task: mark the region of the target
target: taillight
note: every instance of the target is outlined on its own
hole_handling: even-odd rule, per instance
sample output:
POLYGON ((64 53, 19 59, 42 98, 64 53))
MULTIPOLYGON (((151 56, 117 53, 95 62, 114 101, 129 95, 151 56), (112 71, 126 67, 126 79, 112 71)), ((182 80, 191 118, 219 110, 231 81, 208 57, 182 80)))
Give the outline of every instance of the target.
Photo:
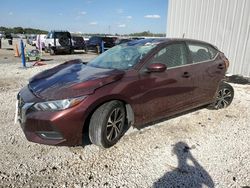
POLYGON ((229 62, 227 58, 225 61, 224 59, 225 67, 226 65, 226 70, 227 70, 229 66, 229 62))
POLYGON ((228 69, 229 65, 229 61, 225 55, 223 54, 225 53, 221 53, 221 55, 220 55, 225 64, 226 70, 228 69))

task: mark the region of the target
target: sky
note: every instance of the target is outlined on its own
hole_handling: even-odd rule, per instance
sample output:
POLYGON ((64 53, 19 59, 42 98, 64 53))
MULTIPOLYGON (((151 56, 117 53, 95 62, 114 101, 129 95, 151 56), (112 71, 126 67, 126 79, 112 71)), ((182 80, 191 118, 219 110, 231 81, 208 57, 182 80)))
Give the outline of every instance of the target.
POLYGON ((149 31, 155 33, 166 33, 166 25, 168 0, 41 0, 43 1, 35 0, 22 0, 24 1, 16 0, 3 0, 0 4, 0 26, 9 27, 28 27, 48 30, 67 30, 72 32, 93 33, 110 33, 127 34, 137 32, 149 31))

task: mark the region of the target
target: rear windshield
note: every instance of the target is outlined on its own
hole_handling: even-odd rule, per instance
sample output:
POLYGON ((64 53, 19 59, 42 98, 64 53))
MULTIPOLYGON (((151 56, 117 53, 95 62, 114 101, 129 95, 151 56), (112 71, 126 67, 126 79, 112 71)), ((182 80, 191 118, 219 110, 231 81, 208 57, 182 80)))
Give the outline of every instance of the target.
POLYGON ((102 39, 99 37, 91 37, 89 40, 89 42, 98 42, 102 39))
POLYGON ((60 36, 64 36, 71 37, 70 33, 66 32, 55 32, 54 34, 54 38, 59 38, 60 36))

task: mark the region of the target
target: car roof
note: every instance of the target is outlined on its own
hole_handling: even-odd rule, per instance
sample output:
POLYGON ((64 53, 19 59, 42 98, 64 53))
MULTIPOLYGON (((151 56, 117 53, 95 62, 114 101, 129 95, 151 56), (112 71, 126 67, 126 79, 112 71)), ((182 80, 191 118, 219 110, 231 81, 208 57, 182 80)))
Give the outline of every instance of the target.
POLYGON ((199 40, 194 39, 182 38, 146 38, 148 39, 133 40, 128 43, 131 45, 144 45, 148 43, 155 44, 166 44, 170 42, 176 42, 174 41, 178 42, 176 41, 183 42, 191 42, 196 43, 207 44, 212 46, 216 48, 215 46, 207 42, 199 40))
POLYGON ((130 41, 127 43, 125 43, 129 46, 143 45, 152 44, 157 44, 162 43, 166 41, 166 38, 149 38, 145 39, 135 40, 130 41))
POLYGON ((71 36, 74 37, 82 37, 82 38, 84 37, 79 34, 72 34, 71 32, 71 36))

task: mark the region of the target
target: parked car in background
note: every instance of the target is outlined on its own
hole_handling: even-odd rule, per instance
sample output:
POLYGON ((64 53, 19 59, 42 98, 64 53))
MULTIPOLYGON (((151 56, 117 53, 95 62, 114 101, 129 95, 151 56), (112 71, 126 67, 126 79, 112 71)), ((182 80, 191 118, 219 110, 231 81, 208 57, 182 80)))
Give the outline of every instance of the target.
POLYGON ((6 39, 8 40, 8 44, 11 45, 13 45, 13 37, 11 33, 7 33, 7 31, 4 35, 5 39, 6 39))
POLYGON ((224 82, 225 76, 229 63, 225 55, 212 45, 202 41, 183 39, 146 39, 142 40, 136 40, 113 47, 86 64, 79 60, 70 61, 40 73, 32 78, 27 86, 18 93, 18 118, 26 137, 30 141, 44 144, 57 145, 78 145, 82 143, 83 131, 87 130, 92 143, 105 148, 113 146, 122 136, 129 126, 140 128, 147 123, 154 121, 204 105, 210 105, 210 108, 219 109, 229 106, 233 99, 234 93, 233 87, 224 82))
POLYGON ((36 44, 37 36, 35 35, 31 35, 27 36, 27 42, 29 45, 36 46, 36 44))
POLYGON ((14 38, 27 39, 26 35, 24 34, 16 34, 12 37, 14 38))
POLYGON ((89 39, 91 37, 85 36, 84 36, 84 38, 85 44, 89 39))
POLYGON ((50 32, 49 32, 45 41, 45 52, 49 52, 52 55, 54 55, 58 53, 59 52, 65 52, 71 54, 73 50, 72 44, 71 35, 68 31, 52 31, 50 32))
POLYGON ((104 44, 104 51, 115 46, 115 39, 116 41, 117 37, 106 37, 96 36, 92 36, 87 42, 87 49, 91 51, 93 51, 97 53, 101 53, 101 52, 102 40, 104 44))
POLYGON ((121 39, 117 39, 115 42, 115 45, 117 45, 128 42, 134 39, 123 38, 119 38, 121 39))
POLYGON ((2 31, 0 31, 0 39, 5 37, 4 32, 2 31))
POLYGON ((79 35, 75 34, 71 34, 71 38, 72 46, 73 50, 85 50, 86 53, 87 49, 85 41, 83 37, 79 35))
POLYGON ((34 46, 36 46, 37 42, 36 40, 37 39, 33 40, 31 45, 34 46))
POLYGON ((138 40, 145 39, 144 37, 133 37, 130 39, 134 40, 138 40))
POLYGON ((2 47, 2 39, 4 36, 4 32, 0 31, 0 50, 2 47))
POLYGON ((36 42, 35 42, 37 50, 38 49, 45 50, 45 42, 47 35, 43 34, 40 34, 36 36, 36 42))

